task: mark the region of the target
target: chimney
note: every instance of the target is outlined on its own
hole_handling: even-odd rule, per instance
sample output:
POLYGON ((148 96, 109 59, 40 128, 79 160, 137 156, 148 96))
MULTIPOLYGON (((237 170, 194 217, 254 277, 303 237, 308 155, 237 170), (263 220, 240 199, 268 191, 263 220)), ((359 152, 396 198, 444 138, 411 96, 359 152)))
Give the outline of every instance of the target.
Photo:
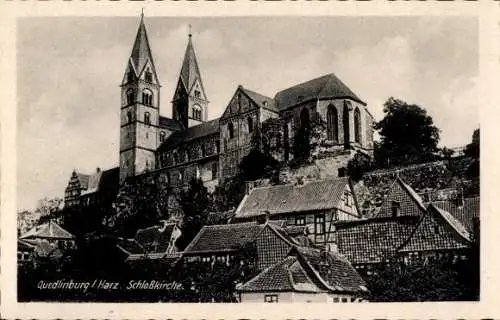
POLYGON ((98 173, 101 171, 100 167, 97 167, 96 170, 97 174, 98 173))

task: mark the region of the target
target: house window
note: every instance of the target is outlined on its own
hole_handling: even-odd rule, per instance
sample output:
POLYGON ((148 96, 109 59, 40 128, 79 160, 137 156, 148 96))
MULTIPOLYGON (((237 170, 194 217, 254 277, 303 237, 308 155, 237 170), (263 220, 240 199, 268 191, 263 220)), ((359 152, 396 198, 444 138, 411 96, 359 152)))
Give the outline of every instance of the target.
POLYGON ((146 124, 150 124, 150 114, 149 112, 145 112, 144 115, 144 123, 146 124))
POLYGON ((180 170, 179 173, 178 178, 179 176, 179 181, 182 181, 184 176, 184 174, 183 170, 180 170))
POLYGON ((231 123, 228 124, 229 138, 232 139, 234 138, 234 125, 231 123))
POLYGON ((351 205, 350 197, 351 199, 351 197, 349 192, 347 190, 344 194, 344 201, 345 205, 350 207, 351 205))
POLYGON ((152 82, 152 74, 149 69, 148 67, 148 69, 145 73, 145 81, 150 82, 152 82))
POLYGON ((349 300, 345 297, 344 297, 342 298, 341 299, 342 303, 347 303, 348 301, 349 300))
POLYGON ((344 177, 346 174, 346 168, 342 167, 343 168, 339 168, 338 171, 338 177, 344 177))
POLYGON ((166 133, 163 131, 161 131, 160 134, 160 142, 164 142, 165 140, 166 133))
POLYGON ((211 261, 211 258, 209 257, 202 257, 202 262, 207 263, 211 261))
POLYGON ((264 300, 264 302, 269 303, 277 303, 278 301, 278 295, 274 294, 270 295, 265 295, 264 300))
POLYGON ((212 166, 212 179, 216 179, 217 178, 218 170, 218 163, 213 163, 212 166))
POLYGON ((296 217, 295 220, 295 224, 299 226, 305 225, 306 224, 306 220, 305 217, 301 216, 302 217, 296 217))
POLYGON ((252 133, 253 129, 253 119, 250 117, 249 116, 247 120, 248 128, 248 132, 251 133, 252 133))
POLYGON ((135 90, 133 89, 129 89, 126 94, 127 98, 127 105, 133 104, 135 101, 135 90))
POLYGON ((315 216, 315 233, 316 235, 320 235, 325 233, 325 218, 323 214, 321 214, 315 216))
POLYGON ((327 134, 328 140, 334 141, 338 141, 338 115, 337 110, 334 105, 330 105, 328 106, 327 115, 327 134))
POLYGON ((220 142, 216 142, 216 153, 219 154, 220 152, 220 142))
POLYGON ((153 94, 150 90, 146 89, 142 92, 142 104, 149 106, 152 106, 153 104, 153 94))
POLYGON ((339 303, 339 297, 334 297, 333 300, 334 303, 339 303))
POLYGON ((167 183, 170 183, 171 181, 170 171, 169 173, 168 171, 166 176, 167 178, 167 183))
POLYGON ((392 215, 393 217, 397 217, 399 215, 400 211, 400 202, 396 201, 392 201, 391 204, 391 209, 392 215))

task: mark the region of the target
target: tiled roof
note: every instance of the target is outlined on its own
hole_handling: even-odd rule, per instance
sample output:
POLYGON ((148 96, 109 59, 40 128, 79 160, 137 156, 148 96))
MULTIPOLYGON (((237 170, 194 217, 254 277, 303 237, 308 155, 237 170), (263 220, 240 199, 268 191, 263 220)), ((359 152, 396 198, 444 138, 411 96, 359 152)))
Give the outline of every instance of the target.
POLYGON ((76 174, 79 182, 82 189, 86 189, 88 188, 89 176, 88 174, 85 174, 77 172, 76 174))
POLYGON ((464 198, 462 202, 458 200, 452 200, 438 201, 432 202, 433 205, 450 213, 462 223, 469 231, 473 231, 473 218, 479 218, 480 214, 480 197, 473 197, 471 198, 464 198))
POLYGON ((159 127, 162 128, 167 129, 171 131, 178 131, 183 129, 182 124, 176 120, 166 117, 160 116, 159 119, 159 127))
POLYGON ((257 236, 264 228, 265 224, 258 224, 253 222, 251 223, 245 223, 218 225, 204 226, 184 251, 185 255, 205 253, 226 252, 238 250, 241 246, 254 242, 257 236))
POLYGON ((248 89, 244 88, 240 85, 240 89, 252 100, 256 103, 258 107, 270 110, 275 112, 279 112, 279 111, 274 100, 274 99, 248 89))
POLYGON ((358 293, 367 291, 366 284, 360 276, 345 258, 338 254, 318 250, 309 248, 295 247, 285 259, 267 268, 255 277, 244 284, 238 286, 237 290, 245 292, 274 292, 278 291, 309 292, 315 293, 322 292, 353 292, 358 293))
POLYGON ((416 227, 420 218, 417 216, 402 216, 400 217, 380 218, 366 219, 355 221, 348 221, 336 223, 337 236, 338 240, 338 248, 339 252, 345 255, 350 262, 354 264, 377 263, 382 262, 384 259, 389 258, 395 254, 397 249, 407 240, 416 227))
POLYGON ((332 179, 308 182, 301 186, 287 185, 279 185, 252 189, 249 194, 245 197, 236 212, 235 219, 251 217, 262 215, 264 211, 269 211, 270 215, 294 212, 309 211, 336 208, 339 204, 345 188, 348 184, 347 178, 339 178, 337 179, 332 179))
POLYGON ((41 257, 48 257, 50 256, 56 258, 63 256, 61 252, 57 245, 58 244, 52 244, 46 239, 35 238, 37 239, 21 239, 18 243, 22 242, 25 248, 32 247, 35 254, 41 257))
POLYGON ((462 224, 449 213, 436 207, 431 204, 428 208, 426 215, 422 218, 414 232, 411 235, 399 248, 399 252, 410 252, 463 249, 470 245, 470 235, 462 224))
POLYGON ((275 96, 275 100, 279 109, 282 110, 307 100, 314 99, 331 98, 329 99, 342 98, 349 98, 364 104, 364 102, 355 94, 339 79, 333 74, 329 74, 324 76, 305 82, 279 92, 275 96))
POLYGON ((392 206, 391 202, 395 200, 400 203, 400 211, 399 215, 416 215, 421 216, 426 212, 426 208, 420 196, 408 185, 398 176, 395 180, 390 188, 388 193, 383 201, 379 211, 374 215, 377 217, 388 217, 392 216, 391 207, 392 206))
POLYGON ((78 179, 80 183, 81 188, 83 189, 81 194, 85 195, 93 193, 98 192, 105 194, 112 198, 118 193, 119 179, 119 167, 115 167, 107 170, 99 170, 91 174, 76 173, 78 179))
POLYGON ((172 133, 162 145, 158 149, 163 150, 174 147, 185 142, 193 140, 218 133, 220 129, 219 126, 219 119, 217 118, 186 129, 172 133))
POLYGON ((162 264, 167 264, 172 265, 176 263, 181 259, 182 255, 181 253, 149 253, 145 254, 132 254, 127 257, 126 261, 129 262, 143 260, 162 260, 162 264))
POLYGON ((73 239, 74 237, 72 234, 65 230, 54 222, 50 221, 49 222, 41 225, 36 226, 24 234, 20 236, 20 239, 49 239, 64 240, 73 239))

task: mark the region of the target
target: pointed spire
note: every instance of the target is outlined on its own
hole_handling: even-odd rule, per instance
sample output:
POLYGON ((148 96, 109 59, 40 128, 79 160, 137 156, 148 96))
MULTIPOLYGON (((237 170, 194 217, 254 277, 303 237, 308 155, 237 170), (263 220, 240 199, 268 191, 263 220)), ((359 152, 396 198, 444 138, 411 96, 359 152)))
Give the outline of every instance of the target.
POLYGON ((134 65, 136 72, 140 74, 149 59, 153 65, 153 61, 151 51, 147 34, 146 27, 144 21, 144 13, 142 10, 141 14, 141 18, 138 30, 131 54, 131 60, 134 65))
POLYGON ((195 83, 198 78, 200 83, 202 82, 197 60, 194 49, 192 41, 191 25, 189 25, 188 43, 185 54, 181 70, 180 77, 184 85, 187 92, 189 93, 192 87, 195 83))

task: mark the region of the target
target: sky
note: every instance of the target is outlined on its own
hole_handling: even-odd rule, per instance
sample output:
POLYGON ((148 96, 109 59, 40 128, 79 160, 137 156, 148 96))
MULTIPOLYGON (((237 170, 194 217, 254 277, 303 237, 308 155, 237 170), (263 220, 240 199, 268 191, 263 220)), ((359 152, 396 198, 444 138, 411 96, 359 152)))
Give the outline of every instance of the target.
MULTIPOLYGON (((478 23, 474 17, 299 17, 165 18, 145 16, 145 20, 155 65, 161 84, 161 115, 171 116, 171 102, 188 39, 188 24, 192 25, 193 41, 209 103, 208 115, 210 120, 221 115, 238 85, 272 97, 281 89, 333 72, 365 102, 377 121, 383 117, 383 103, 391 96, 424 107, 441 131, 441 146, 455 147, 470 143, 473 130, 479 127, 478 88, 478 23)), ((62 196, 73 170, 91 173, 98 167, 108 169, 118 165, 119 145, 120 85, 139 24, 139 17, 49 17, 45 18, 22 18, 17 21, 17 192, 19 210, 34 208, 38 199, 46 197, 62 196)))

